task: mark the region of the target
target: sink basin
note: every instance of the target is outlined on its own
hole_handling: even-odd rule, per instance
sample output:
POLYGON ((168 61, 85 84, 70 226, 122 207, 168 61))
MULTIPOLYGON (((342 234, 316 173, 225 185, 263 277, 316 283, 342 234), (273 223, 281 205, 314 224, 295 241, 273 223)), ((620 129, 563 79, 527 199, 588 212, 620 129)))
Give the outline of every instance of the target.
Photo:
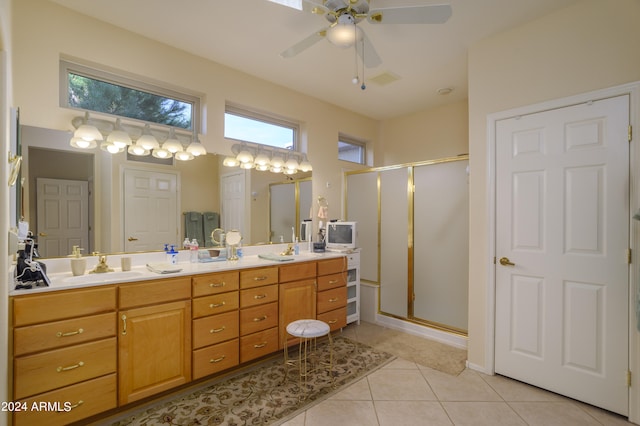
POLYGON ((66 284, 78 284, 99 283, 124 280, 132 278, 137 278, 142 276, 144 272, 138 271, 128 271, 124 272, 90 273, 84 275, 67 277, 60 281, 66 284))

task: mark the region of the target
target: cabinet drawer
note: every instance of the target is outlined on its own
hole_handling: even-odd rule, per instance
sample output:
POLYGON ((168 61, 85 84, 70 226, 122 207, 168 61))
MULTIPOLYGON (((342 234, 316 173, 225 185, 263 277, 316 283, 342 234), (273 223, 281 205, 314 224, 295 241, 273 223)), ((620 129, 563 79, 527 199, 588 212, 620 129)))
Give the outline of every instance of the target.
POLYGON ((300 263, 296 263, 279 267, 279 283, 301 280, 307 278, 315 278, 316 274, 316 262, 304 262, 300 263))
POLYGON ((243 363, 276 352, 278 349, 278 327, 273 328, 256 333, 241 337, 240 340, 240 362, 243 363))
POLYGON ((231 272, 225 272, 202 275, 194 276, 192 279, 192 287, 193 297, 197 297, 215 294, 225 292, 238 290, 239 282, 238 273, 236 270, 231 272))
POLYGON ((274 284, 278 282, 278 267, 270 267, 266 268, 260 268, 240 271, 240 288, 243 289, 266 285, 270 284, 274 284))
POLYGON ((40 323, 113 311, 116 307, 116 290, 114 286, 107 286, 80 290, 58 291, 44 294, 13 297, 13 326, 19 326, 40 323))
POLYGON ((244 308, 267 303, 276 302, 278 299, 278 284, 267 286, 254 288, 240 291, 240 307, 244 308))
POLYGON ((196 379, 229 369, 239 364, 239 357, 238 338, 230 341, 211 346, 201 349, 193 351, 193 378, 196 379))
POLYGON ((158 280, 140 283, 126 283, 119 286, 119 309, 127 309, 132 307, 148 305, 186 299, 191 298, 191 281, 190 277, 181 277, 177 278, 158 280))
POLYGON ((193 318, 197 318, 214 314, 237 310, 239 306, 239 296, 237 291, 225 293, 193 299, 193 318))
POLYGON ((317 275, 326 275, 343 272, 347 270, 347 262, 346 257, 340 257, 336 258, 318 261, 317 270, 317 275))
POLYGON ((113 312, 104 314, 78 318, 43 324, 14 328, 14 355, 17 356, 76 344, 108 337, 115 336, 116 330, 116 314, 113 312))
POLYGON ((331 311, 320 314, 318 314, 317 319, 329 324, 331 332, 337 330, 346 326, 347 322, 347 307, 343 307, 331 311))
POLYGON ((63 411, 50 410, 18 412, 14 414, 14 426, 33 425, 66 425, 117 407, 117 381, 115 373, 102 377, 35 396, 22 401, 30 408, 35 404, 57 402, 63 411))
POLYGON ((34 355, 14 358, 14 397, 18 399, 37 394, 111 373, 116 372, 116 337, 95 342, 82 344, 67 348, 59 349, 34 355))
POLYGON ((243 309, 240 312, 240 332, 241 336, 263 330, 278 325, 278 302, 274 302, 269 304, 261 305, 255 307, 243 309))
POLYGON ((222 342, 239 336, 239 315, 238 311, 232 311, 226 313, 200 318, 193 321, 193 348, 199 348, 222 342))
POLYGON ((317 312, 318 314, 322 313, 342 307, 346 306, 347 298, 347 287, 341 287, 317 293, 317 312))
POLYGON ((346 272, 334 274, 329 275, 321 276, 317 277, 318 291, 322 291, 334 288, 345 286, 347 285, 346 272))

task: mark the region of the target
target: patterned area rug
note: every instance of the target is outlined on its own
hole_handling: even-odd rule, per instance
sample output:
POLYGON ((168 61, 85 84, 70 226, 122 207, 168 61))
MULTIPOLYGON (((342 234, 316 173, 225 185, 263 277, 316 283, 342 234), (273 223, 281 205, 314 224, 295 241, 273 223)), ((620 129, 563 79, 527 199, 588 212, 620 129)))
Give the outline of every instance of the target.
MULTIPOLYGON (((162 425, 267 425, 292 417, 301 411, 326 398, 338 390, 395 359, 393 355, 383 352, 341 336, 333 338, 333 375, 320 368, 309 376, 305 390, 304 383, 300 386, 298 371, 295 367, 285 368, 282 355, 267 361, 256 368, 192 393, 141 411, 116 422, 114 426, 134 425, 139 426, 162 425), (283 380, 287 371, 287 379, 283 380)), ((325 368, 329 359, 328 340, 317 344, 317 361, 325 368)), ((290 356, 298 354, 293 346, 290 350, 290 356)))

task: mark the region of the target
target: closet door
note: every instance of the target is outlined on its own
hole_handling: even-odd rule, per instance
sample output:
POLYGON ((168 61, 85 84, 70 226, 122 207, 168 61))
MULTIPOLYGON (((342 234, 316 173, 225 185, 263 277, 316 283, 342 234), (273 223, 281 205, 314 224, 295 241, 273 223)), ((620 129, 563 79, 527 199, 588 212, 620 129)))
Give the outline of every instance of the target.
POLYGON ((386 170, 380 171, 380 203, 381 207, 380 218, 381 227, 380 236, 380 311, 389 314, 405 318, 408 317, 409 294, 408 287, 409 280, 408 267, 410 249, 409 242, 409 211, 410 169, 404 168, 386 170))
POLYGON ((414 252, 413 265, 413 318, 466 332, 468 328, 468 229, 469 215, 467 167, 468 160, 450 161, 414 167, 414 235, 413 248, 414 252))

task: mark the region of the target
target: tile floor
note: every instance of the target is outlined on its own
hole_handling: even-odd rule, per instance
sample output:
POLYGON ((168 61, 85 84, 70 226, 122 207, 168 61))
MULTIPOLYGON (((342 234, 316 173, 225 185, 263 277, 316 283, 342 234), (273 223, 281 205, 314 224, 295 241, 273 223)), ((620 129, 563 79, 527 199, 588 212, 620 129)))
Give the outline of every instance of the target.
POLYGON ((500 376, 491 376, 467 369, 456 377, 400 358, 392 362, 283 424, 287 426, 352 426, 455 425, 491 426, 506 425, 538 425, 545 426, 632 425, 625 418, 538 388, 500 376))

